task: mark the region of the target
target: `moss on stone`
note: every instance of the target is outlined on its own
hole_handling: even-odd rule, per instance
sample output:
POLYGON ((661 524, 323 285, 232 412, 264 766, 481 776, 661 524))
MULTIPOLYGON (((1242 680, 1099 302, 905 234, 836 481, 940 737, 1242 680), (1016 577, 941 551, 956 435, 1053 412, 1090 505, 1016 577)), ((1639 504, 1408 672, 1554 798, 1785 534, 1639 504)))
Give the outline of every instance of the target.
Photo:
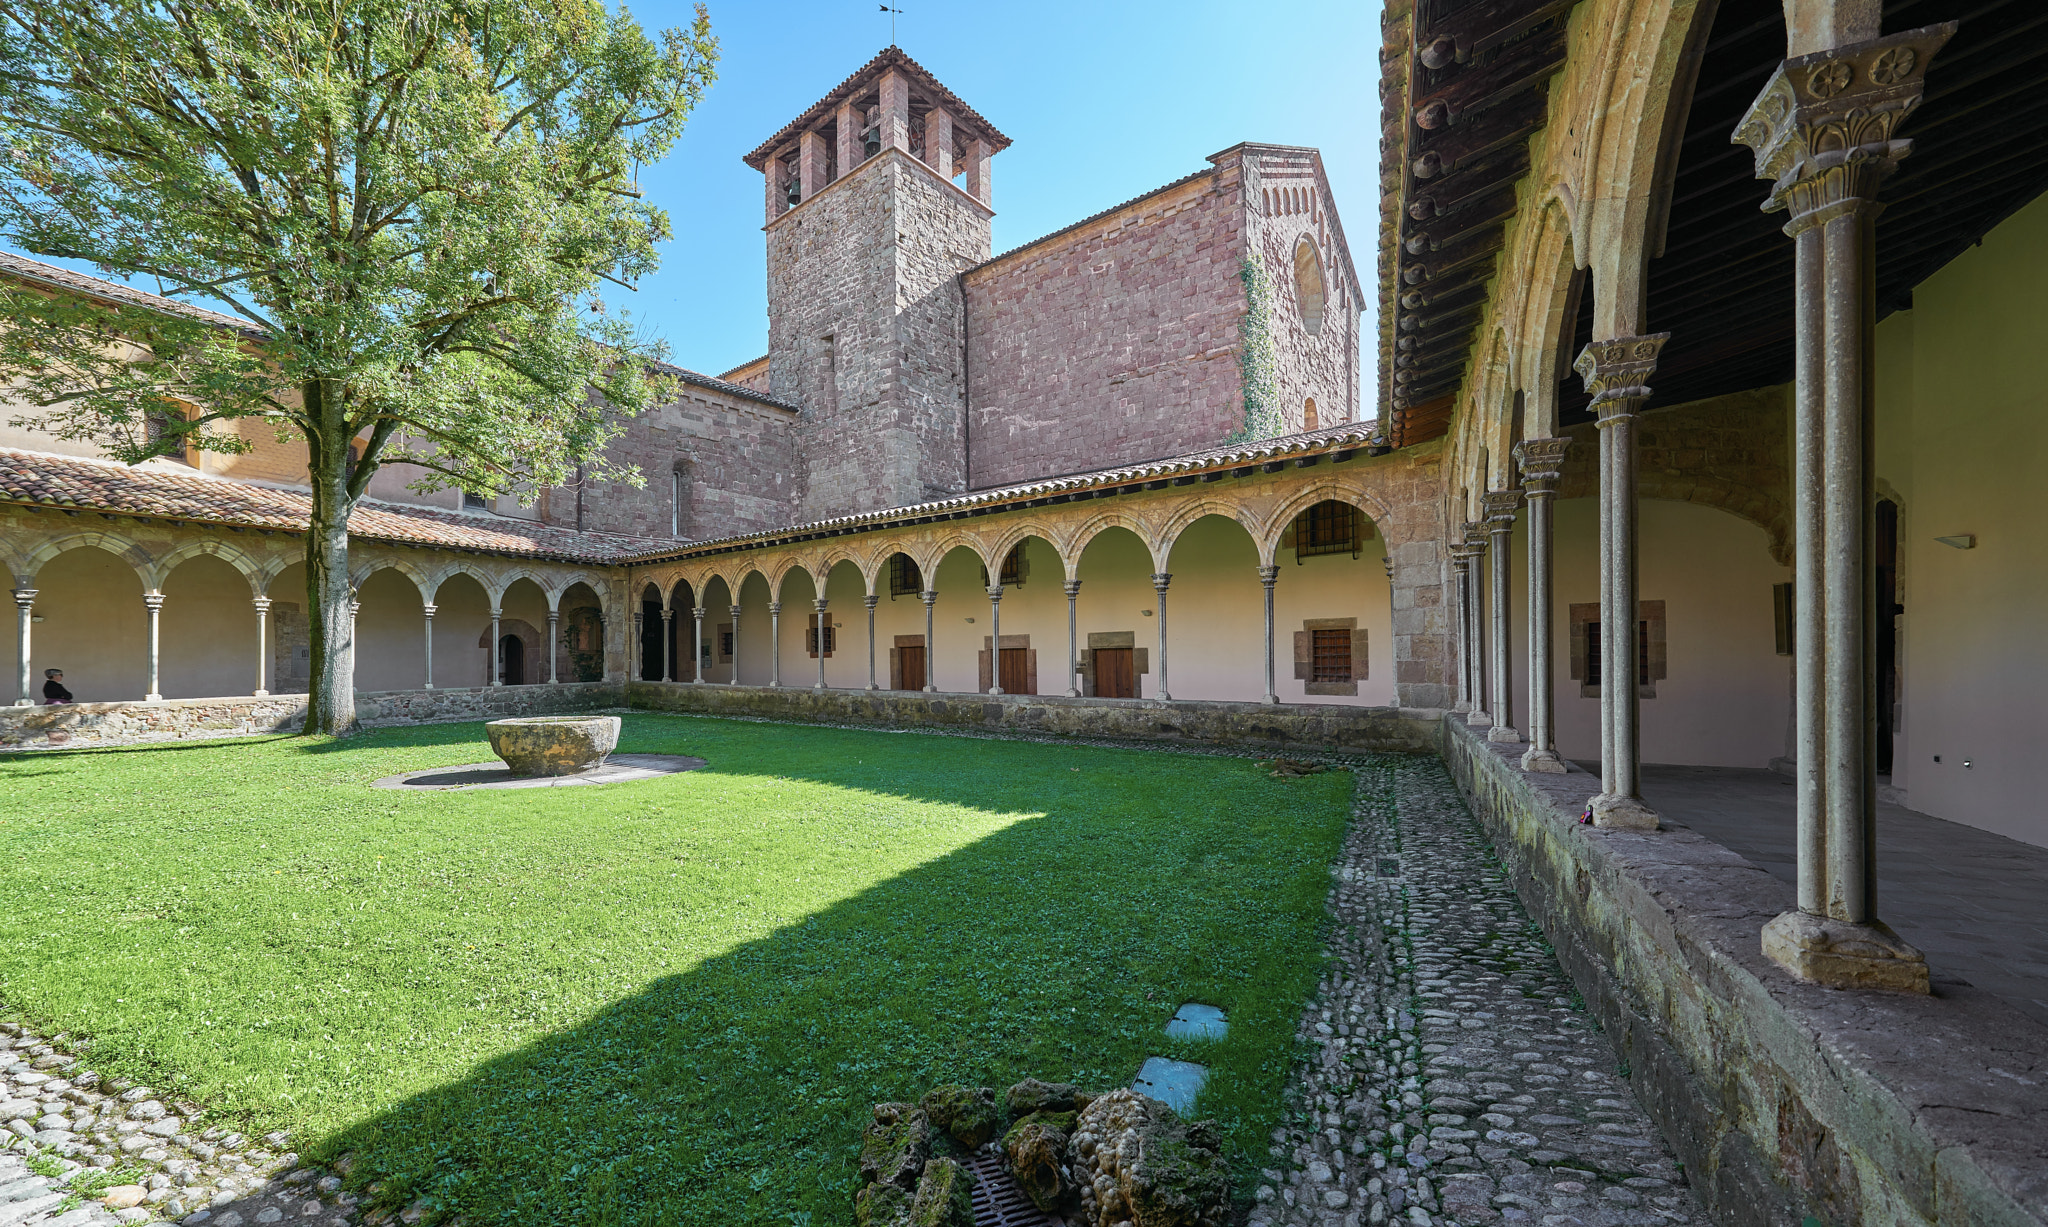
POLYGON ((930 1154, 930 1124, 926 1113, 913 1105, 901 1103, 884 1103, 874 1106, 873 1121, 864 1129, 860 1157, 860 1180, 863 1185, 874 1183, 892 1185, 907 1191, 914 1188, 930 1154))
POLYGON ((896 1184, 868 1184, 859 1190, 855 1199, 855 1221, 858 1227, 907 1227, 912 1221, 912 1198, 910 1193, 896 1184))
POLYGON ((993 1089, 948 1085, 934 1088, 923 1097, 921 1106, 935 1128, 943 1129, 959 1144, 970 1151, 983 1145, 995 1136, 1000 1126, 1001 1118, 993 1089))
POLYGON ((1068 1201, 1072 1190, 1066 1171, 1068 1144, 1079 1114, 1071 1112, 1034 1112, 1016 1123, 1005 1136, 1003 1146, 1010 1169, 1023 1191, 1040 1210, 1056 1212, 1068 1201))
POLYGON ((977 1227, 971 1198, 974 1177, 964 1166, 950 1159, 934 1159, 927 1163, 909 1213, 911 1227, 977 1227))

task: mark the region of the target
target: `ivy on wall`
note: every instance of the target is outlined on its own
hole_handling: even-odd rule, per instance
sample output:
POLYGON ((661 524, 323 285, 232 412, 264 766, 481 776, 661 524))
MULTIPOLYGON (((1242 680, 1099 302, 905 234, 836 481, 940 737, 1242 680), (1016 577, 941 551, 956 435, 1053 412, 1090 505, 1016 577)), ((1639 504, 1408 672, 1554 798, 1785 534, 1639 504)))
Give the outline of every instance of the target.
POLYGON ((1277 356, 1273 333, 1274 293, 1261 255, 1254 250, 1241 264, 1240 277, 1246 291, 1246 312, 1240 327, 1240 365, 1245 424, 1224 442, 1240 443, 1275 437, 1285 432, 1277 394, 1277 356))

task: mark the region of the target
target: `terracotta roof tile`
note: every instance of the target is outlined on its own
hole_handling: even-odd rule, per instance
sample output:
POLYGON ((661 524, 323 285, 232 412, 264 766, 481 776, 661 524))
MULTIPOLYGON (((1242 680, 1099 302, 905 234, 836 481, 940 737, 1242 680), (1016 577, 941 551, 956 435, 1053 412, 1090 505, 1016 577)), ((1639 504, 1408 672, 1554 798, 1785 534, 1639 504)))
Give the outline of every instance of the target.
POLYGON ((759 172, 769 157, 800 132, 815 125, 849 96, 857 83, 864 84, 889 66, 904 69, 920 87, 954 115, 985 131, 996 153, 1008 147, 1012 142, 975 110, 962 101, 928 71, 895 45, 886 48, 814 104, 743 158, 744 163, 759 172))
MULTIPOLYGON (((303 491, 256 485, 223 477, 128 466, 103 460, 0 448, 0 502, 300 533, 308 529, 311 497, 303 491)), ((354 539, 607 565, 660 547, 661 541, 560 528, 532 522, 367 500, 360 502, 350 518, 350 535, 354 539)))
POLYGON ((138 306, 212 323, 254 335, 262 335, 261 330, 249 320, 201 308, 185 302, 137 290, 116 282, 80 273, 10 252, 0 251, 0 274, 22 280, 127 306, 138 306))

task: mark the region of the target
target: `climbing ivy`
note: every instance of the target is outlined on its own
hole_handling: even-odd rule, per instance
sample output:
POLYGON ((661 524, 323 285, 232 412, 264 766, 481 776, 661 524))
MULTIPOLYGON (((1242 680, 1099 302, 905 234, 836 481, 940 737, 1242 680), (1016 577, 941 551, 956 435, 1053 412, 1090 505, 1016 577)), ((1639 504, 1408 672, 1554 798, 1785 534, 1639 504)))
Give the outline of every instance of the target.
POLYGON ((1226 443, 1241 443, 1274 437, 1285 431, 1277 397, 1277 360, 1273 331, 1274 295, 1261 255, 1254 250, 1241 264, 1240 277, 1245 289, 1247 310, 1240 329, 1240 364, 1245 424, 1228 438, 1226 443))

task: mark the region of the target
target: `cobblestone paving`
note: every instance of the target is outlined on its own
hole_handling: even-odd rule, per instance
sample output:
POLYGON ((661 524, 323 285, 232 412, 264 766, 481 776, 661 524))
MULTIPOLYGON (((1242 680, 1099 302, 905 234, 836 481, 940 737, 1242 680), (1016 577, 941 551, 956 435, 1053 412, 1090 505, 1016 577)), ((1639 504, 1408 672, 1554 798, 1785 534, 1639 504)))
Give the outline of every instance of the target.
POLYGON ((1305 1014, 1301 1035, 1315 1053, 1296 1074, 1284 1127, 1277 1130, 1249 1227, 1347 1227, 1393 1223, 1416 1225, 1524 1223, 1555 1227, 1709 1223, 1686 1187, 1680 1167, 1618 1072, 1616 1056, 1590 1020, 1440 763, 1419 757, 1361 763, 1360 811, 1333 872, 1331 949, 1335 962, 1305 1014))

